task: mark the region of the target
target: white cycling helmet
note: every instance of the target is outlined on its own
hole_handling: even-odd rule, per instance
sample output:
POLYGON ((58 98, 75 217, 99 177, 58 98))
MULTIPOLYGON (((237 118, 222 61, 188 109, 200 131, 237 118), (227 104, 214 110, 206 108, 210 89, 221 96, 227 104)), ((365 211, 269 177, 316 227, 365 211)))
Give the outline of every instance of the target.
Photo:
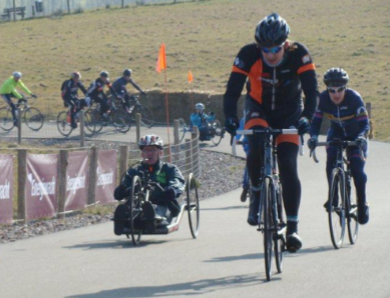
POLYGON ((151 135, 147 135, 141 138, 138 143, 140 151, 141 149, 142 151, 144 147, 149 146, 155 146, 160 149, 163 149, 163 140, 158 136, 153 134, 151 135))
POLYGON ((17 71, 13 72, 13 77, 16 78, 21 78, 22 77, 22 73, 17 71))
POLYGON ((195 105, 195 109, 198 110, 202 110, 202 112, 205 108, 204 104, 202 103, 198 103, 195 105))

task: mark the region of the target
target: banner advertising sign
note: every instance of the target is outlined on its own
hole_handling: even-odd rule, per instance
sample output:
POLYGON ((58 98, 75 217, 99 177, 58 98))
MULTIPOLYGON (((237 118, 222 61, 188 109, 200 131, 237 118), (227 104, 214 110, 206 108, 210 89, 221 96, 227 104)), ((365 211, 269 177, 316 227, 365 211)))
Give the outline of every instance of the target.
POLYGON ((96 198, 96 202, 102 203, 106 203, 114 201, 113 194, 116 186, 117 176, 117 154, 116 150, 103 150, 98 152, 97 173, 96 198))
POLYGON ((27 220, 43 217, 53 217, 56 213, 57 207, 56 184, 57 180, 58 154, 27 154, 27 176, 25 193, 26 203, 26 216, 27 220))
POLYGON ((13 191, 14 187, 13 174, 13 161, 14 155, 5 155, 1 154, 0 157, 0 217, 0 224, 7 224, 12 223, 13 219, 13 191))
POLYGON ((86 205, 87 198, 88 192, 88 168, 89 160, 88 151, 82 152, 70 152, 68 158, 68 164, 66 176, 66 190, 65 207, 65 211, 83 209, 86 205))

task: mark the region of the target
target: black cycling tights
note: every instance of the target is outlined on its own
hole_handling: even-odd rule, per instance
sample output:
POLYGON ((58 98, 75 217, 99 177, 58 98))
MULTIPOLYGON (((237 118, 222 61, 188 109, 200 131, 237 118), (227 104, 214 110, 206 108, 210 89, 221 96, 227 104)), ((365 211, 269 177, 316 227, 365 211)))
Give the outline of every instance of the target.
MULTIPOLYGON (((279 170, 283 191, 283 198, 288 221, 298 221, 298 212, 300 204, 301 194, 301 184, 298 175, 297 160, 299 147, 295 144, 287 142, 282 142, 277 147, 279 170)), ((247 166, 252 185, 257 186, 259 185, 260 170, 263 164, 263 160, 262 145, 261 146, 263 136, 248 136, 249 148, 249 153, 247 159, 247 166)))

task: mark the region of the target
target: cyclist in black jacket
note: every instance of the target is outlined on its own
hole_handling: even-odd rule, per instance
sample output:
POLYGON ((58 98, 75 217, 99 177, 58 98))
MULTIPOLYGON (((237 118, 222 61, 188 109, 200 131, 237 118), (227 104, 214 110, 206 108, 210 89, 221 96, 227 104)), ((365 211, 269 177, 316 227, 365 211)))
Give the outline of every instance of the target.
POLYGON ((122 97, 127 107, 130 100, 130 95, 125 86, 129 83, 143 95, 147 94, 135 83, 131 77, 132 73, 132 69, 125 69, 123 72, 123 76, 116 79, 112 85, 113 89, 119 96, 122 97))
POLYGON ((84 103, 81 103, 78 97, 78 91, 80 88, 84 95, 88 92, 80 80, 82 75, 78 72, 73 72, 70 79, 63 82, 61 88, 61 95, 66 105, 70 107, 71 125, 74 129, 78 126, 75 120, 75 114, 77 113, 84 103))
MULTIPOLYGON (((245 104, 245 129, 271 127, 277 129, 297 127, 300 135, 308 132, 318 101, 318 88, 315 70, 315 66, 307 49, 303 44, 287 40, 290 30, 286 21, 274 12, 259 22, 255 31, 255 43, 249 44, 242 48, 235 59, 224 97, 224 111, 226 119, 225 125, 228 132, 234 135, 239 125, 239 119, 237 115, 237 103, 246 81, 247 94, 245 104), (304 102, 302 98, 302 90, 306 98, 304 102)), ((297 169, 297 161, 299 136, 281 135, 276 138, 280 176, 283 188, 283 195, 287 218, 287 248, 291 251, 295 251, 301 248, 302 242, 297 233, 299 208, 301 195, 301 186, 297 169)), ((250 225, 258 225, 258 209, 261 183, 259 180, 263 159, 261 154, 263 137, 259 136, 248 136, 249 150, 247 165, 252 185, 248 219, 250 225)))

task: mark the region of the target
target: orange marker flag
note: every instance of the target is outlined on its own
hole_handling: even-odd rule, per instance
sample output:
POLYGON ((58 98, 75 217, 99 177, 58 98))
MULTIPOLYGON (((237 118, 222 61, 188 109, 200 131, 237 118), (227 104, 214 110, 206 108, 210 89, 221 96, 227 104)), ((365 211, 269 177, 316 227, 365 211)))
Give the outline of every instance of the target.
POLYGON ((165 45, 163 42, 160 47, 157 63, 156 67, 156 71, 159 73, 167 68, 166 60, 165 49, 165 45))
POLYGON ((191 83, 193 82, 193 76, 191 71, 189 69, 188 76, 188 82, 191 83))

